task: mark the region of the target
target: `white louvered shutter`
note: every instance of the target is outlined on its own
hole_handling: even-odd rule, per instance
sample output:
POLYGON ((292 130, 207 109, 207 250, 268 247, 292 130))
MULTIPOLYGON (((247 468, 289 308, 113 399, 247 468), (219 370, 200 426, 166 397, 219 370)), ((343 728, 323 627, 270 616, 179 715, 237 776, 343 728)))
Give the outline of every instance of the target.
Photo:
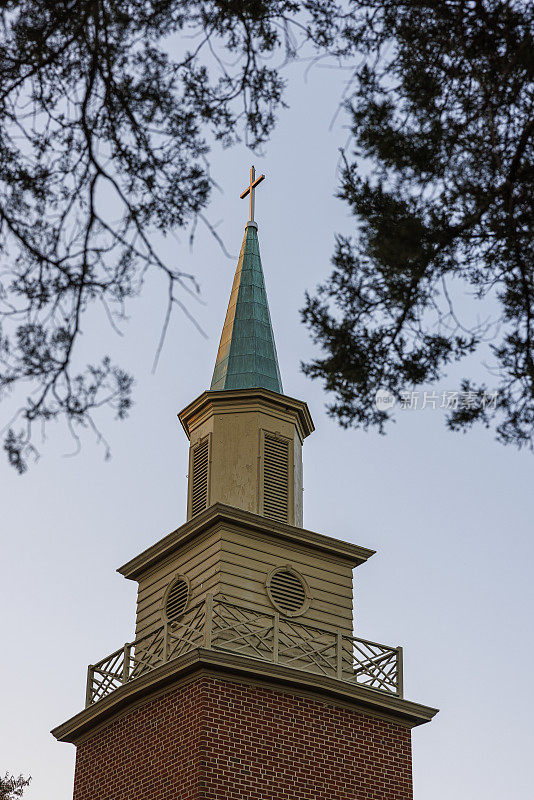
POLYGON ((289 490, 289 441, 265 434, 264 440, 263 467, 263 515, 271 519, 284 522, 288 522, 289 490))
POLYGON ((282 569, 274 573, 271 577, 269 587, 272 599, 277 606, 284 612, 291 614, 299 613, 303 608, 306 601, 306 594, 305 589, 299 577, 291 571, 282 569))
POLYGON ((168 593, 166 604, 166 612, 168 620, 171 621, 179 618, 187 605, 189 590, 188 584, 186 580, 182 578, 178 578, 172 585, 168 593))
POLYGON ((194 516, 202 511, 207 507, 208 491, 209 448, 209 438, 207 437, 197 444, 193 450, 192 465, 191 515, 194 516))

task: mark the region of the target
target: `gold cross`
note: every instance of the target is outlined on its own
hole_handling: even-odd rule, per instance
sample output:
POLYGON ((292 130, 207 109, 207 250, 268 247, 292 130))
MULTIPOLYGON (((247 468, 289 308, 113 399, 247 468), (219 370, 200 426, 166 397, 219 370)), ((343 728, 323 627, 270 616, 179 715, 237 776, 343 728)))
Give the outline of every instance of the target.
POLYGON ((249 210, 249 222, 254 222, 255 200, 255 188, 265 179, 265 175, 261 174, 256 180, 255 175, 255 167, 252 165, 250 172, 250 182, 248 187, 241 193, 240 198, 243 199, 248 195, 250 195, 249 210))

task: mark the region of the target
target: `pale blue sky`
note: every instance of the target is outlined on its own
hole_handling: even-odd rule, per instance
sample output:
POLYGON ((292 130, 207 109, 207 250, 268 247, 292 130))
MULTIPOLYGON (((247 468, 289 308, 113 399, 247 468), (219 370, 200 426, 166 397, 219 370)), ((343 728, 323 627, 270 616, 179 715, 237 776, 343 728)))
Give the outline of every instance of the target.
MULTIPOLYGON (((299 362, 314 352, 298 314, 305 292, 329 273, 334 231, 351 232, 345 206, 335 198, 337 147, 346 140, 342 116, 333 132, 328 129, 343 87, 341 74, 315 68, 304 82, 302 67, 291 67, 290 110, 284 113, 264 156, 253 161, 268 176, 257 197, 260 245, 285 392, 308 402, 317 430, 305 443, 305 527, 378 550, 377 555, 356 572, 356 632, 363 637, 405 647, 405 689, 407 698, 441 708, 438 718, 414 732, 415 800, 522 800, 531 794, 530 762, 533 745, 530 690, 532 657, 533 456, 500 446, 482 428, 465 436, 446 432, 441 410, 399 412, 387 436, 341 429, 325 415, 322 388, 299 373, 299 362)), ((116 574, 114 569, 185 521, 187 442, 175 414, 209 385, 236 262, 226 258, 206 229, 199 227, 192 253, 185 234, 159 244, 166 259, 195 274, 201 283, 204 304, 188 303, 209 338, 203 339, 183 315, 174 315, 157 372, 150 373, 165 308, 165 285, 157 278, 149 279, 143 297, 129 306, 130 321, 121 340, 111 332, 102 312, 92 312, 85 320, 83 348, 89 357, 107 351, 136 375, 136 406, 124 424, 102 417, 102 428, 113 446, 113 460, 103 462, 103 450, 87 435, 80 455, 64 457, 73 447, 60 426, 51 426, 41 460, 22 479, 0 460, 2 524, 2 621, 0 770, 34 775, 27 800, 68 800, 72 794, 74 747, 55 742, 48 730, 83 708, 86 667, 133 636, 136 586, 116 574)), ((208 216, 237 258, 248 208, 238 195, 247 182, 252 157, 244 146, 212 153, 213 174, 225 194, 215 192, 208 216)), ((453 369, 437 389, 456 390, 461 377, 478 368, 453 369)))

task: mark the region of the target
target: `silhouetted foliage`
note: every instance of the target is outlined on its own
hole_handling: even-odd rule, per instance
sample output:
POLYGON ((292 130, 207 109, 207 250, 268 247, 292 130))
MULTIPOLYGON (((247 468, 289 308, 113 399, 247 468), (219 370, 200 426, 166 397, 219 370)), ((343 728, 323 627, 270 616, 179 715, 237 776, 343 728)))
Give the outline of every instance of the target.
MULTIPOLYGON (((151 232, 165 233, 203 219, 212 184, 206 159, 209 137, 228 146, 242 136, 252 148, 264 143, 274 124, 276 108, 282 103, 283 80, 264 60, 281 47, 290 56, 294 45, 285 15, 295 15, 301 4, 280 0, 259 0, 249 3, 190 0, 27 0, 2 3, 0 51, 0 331, 1 395, 25 385, 29 395, 7 430, 4 445, 11 465, 24 472, 32 446, 32 426, 63 416, 77 441, 80 426, 96 428, 94 411, 108 405, 123 419, 131 405, 132 378, 105 356, 96 364, 74 366, 83 315, 92 304, 102 304, 113 326, 124 318, 126 301, 140 292, 147 271, 160 270, 168 281, 169 310, 197 287, 193 277, 162 261, 152 243, 151 232)), ((318 37, 330 24, 320 17, 331 2, 304 4, 318 37)))
MULTIPOLYGON (((337 398, 330 411, 344 424, 383 425, 386 416, 371 405, 378 386, 398 392, 402 385, 436 379, 447 361, 474 350, 487 329, 461 330, 446 290, 451 278, 466 282, 481 299, 492 293, 503 308, 500 342, 494 348, 502 379, 498 412, 504 415, 499 431, 503 441, 528 441, 532 430, 532 263, 528 248, 532 134, 531 104, 532 10, 527 2, 399 2, 236 0, 25 0, 2 4, 0 46, 0 396, 25 389, 28 396, 5 431, 4 447, 10 462, 20 473, 26 470, 34 426, 63 416, 77 442, 81 427, 97 429, 96 410, 110 406, 123 419, 131 407, 133 378, 105 355, 84 367, 78 347, 85 312, 99 303, 113 326, 121 325, 129 299, 141 292, 146 273, 159 271, 168 282, 168 308, 163 331, 175 304, 186 312, 187 293, 198 291, 193 277, 159 258, 152 235, 208 222, 204 214, 212 186, 207 158, 211 141, 229 145, 242 138, 254 149, 266 142, 283 101, 284 82, 277 64, 296 57, 307 42, 316 58, 333 56, 338 64, 355 67, 349 104, 355 147, 345 155, 341 194, 359 219, 357 241, 339 237, 332 276, 315 298, 308 298, 303 317, 327 355, 304 368, 310 376, 323 378, 337 398), (355 170, 363 157, 374 167, 373 179, 363 180, 355 170)), ((467 426, 481 415, 452 417, 452 427, 467 426)))
POLYGON ((354 146, 344 154, 340 194, 358 221, 356 237, 337 236, 333 273, 313 297, 308 294, 302 316, 324 354, 303 366, 307 375, 321 379, 335 398, 328 410, 343 425, 383 428, 392 413, 375 408, 375 391, 384 388, 400 399, 404 390, 437 381, 448 363, 475 351, 483 342, 491 341, 491 391, 466 379, 461 387, 465 397, 478 397, 480 402, 459 403, 447 417, 450 429, 465 430, 475 422, 494 425, 500 442, 532 446, 534 441, 534 384, 533 133, 534 6, 531 2, 480 0, 469 2, 370 2, 369 25, 357 44, 363 60, 355 71, 353 90, 347 103, 354 146), (487 322, 471 326, 462 322, 457 300, 466 292, 480 302, 487 322), (479 398, 496 393, 497 400, 484 405, 479 398), (361 176, 366 159, 370 177, 361 176), (491 321, 492 308, 500 309, 491 321))
POLYGON ((0 777, 0 800, 14 800, 23 796, 24 790, 29 784, 31 780, 31 777, 25 778, 21 775, 17 778, 6 773, 4 778, 0 777))

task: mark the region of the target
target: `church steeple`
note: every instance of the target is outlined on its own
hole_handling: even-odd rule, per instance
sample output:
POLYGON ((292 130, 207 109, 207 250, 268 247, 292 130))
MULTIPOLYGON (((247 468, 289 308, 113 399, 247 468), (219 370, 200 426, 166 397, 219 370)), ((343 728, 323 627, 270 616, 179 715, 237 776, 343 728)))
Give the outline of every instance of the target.
POLYGON ((212 506, 221 503, 283 523, 299 526, 303 525, 302 442, 315 429, 306 403, 284 395, 269 311, 260 256, 255 212, 255 189, 266 177, 262 174, 257 179, 252 166, 249 185, 241 194, 241 198, 250 197, 249 213, 210 389, 195 400, 180 413, 179 418, 190 441, 190 457, 188 501, 188 520, 212 506))
MULTIPOLYGON (((305 402, 283 395, 264 287, 254 217, 254 188, 259 182, 252 169, 250 185, 243 195, 251 194, 250 213, 212 385, 178 414, 190 443, 187 521, 121 567, 118 572, 139 584, 135 638, 88 667, 85 709, 52 731, 57 738, 78 745, 74 800, 138 800, 140 787, 149 786, 147 796, 161 800, 236 800, 244 798, 307 800, 312 797, 412 800, 410 728, 430 720, 437 710, 403 699, 402 649, 353 636, 352 570, 373 555, 372 550, 303 528, 302 445, 315 428, 305 402)), ((354 504, 349 504, 348 517, 354 517, 354 504)))
POLYGON ((263 388, 282 394, 282 385, 264 281, 260 256, 257 226, 250 220, 246 227, 218 352, 210 390, 225 390, 263 388))

